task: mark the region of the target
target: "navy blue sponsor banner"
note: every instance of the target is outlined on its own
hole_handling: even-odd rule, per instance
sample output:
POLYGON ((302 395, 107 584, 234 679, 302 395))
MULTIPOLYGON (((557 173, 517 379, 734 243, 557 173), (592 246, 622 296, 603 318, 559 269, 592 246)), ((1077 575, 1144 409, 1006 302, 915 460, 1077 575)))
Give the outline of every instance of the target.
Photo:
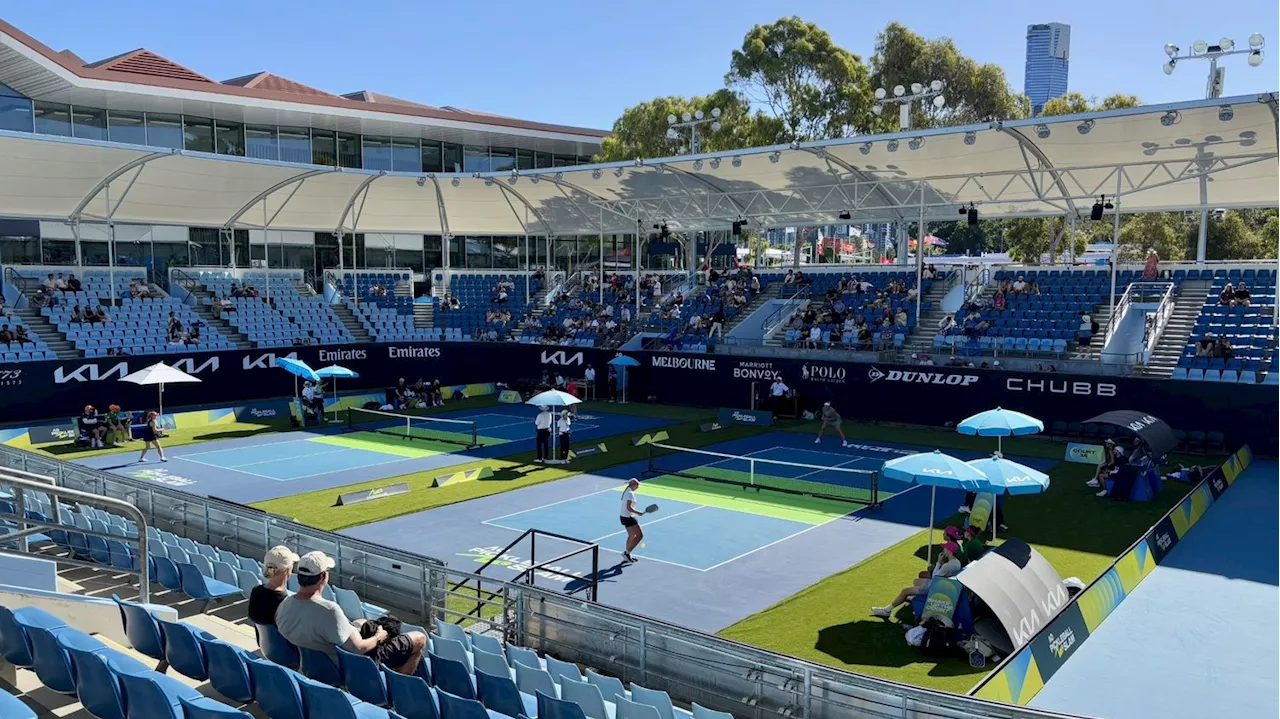
POLYGON ((1037 634, 1030 642, 1030 649, 1044 681, 1048 681, 1056 672, 1072 655, 1076 649, 1090 634, 1078 602, 1072 602, 1052 620, 1046 630, 1037 634))
POLYGON ((29 440, 32 445, 60 442, 74 441, 78 435, 78 427, 75 420, 63 423, 30 427, 27 432, 29 440))
MULTIPOLYGON (((799 409, 815 411, 830 400, 845 418, 940 426, 997 406, 1025 412, 1046 422, 1076 422, 1114 409, 1139 409, 1185 431, 1226 428, 1228 445, 1251 444, 1259 454, 1276 454, 1278 413, 1275 395, 1252 385, 843 362, 836 353, 830 361, 642 351, 627 353, 641 364, 628 372, 630 400, 730 408, 752 406, 752 391, 765 398, 770 384, 779 379, 798 394, 799 409)), ((280 357, 295 357, 317 367, 337 362, 360 373, 359 379, 342 380, 343 391, 375 391, 391 386, 398 378, 439 380, 447 386, 486 382, 536 382, 545 370, 579 376, 589 366, 605 377, 613 351, 517 344, 463 343, 373 343, 329 348, 312 347, 75 360, 0 365, 5 423, 30 423, 74 416, 86 404, 150 408, 156 401, 155 389, 118 382, 122 376, 162 360, 200 378, 203 383, 166 386, 165 408, 199 405, 246 405, 294 394, 294 378, 274 365, 280 357)))
POLYGON ((290 401, 281 399, 257 402, 235 407, 234 410, 236 421, 248 423, 259 422, 266 420, 282 419, 290 416, 290 401))
POLYGON ((1147 537, 1147 542, 1157 564, 1161 564, 1163 560, 1179 541, 1179 536, 1170 516, 1164 516, 1150 532, 1147 537))
POLYGON ((732 424, 752 426, 761 426, 765 427, 773 425, 773 416, 771 412, 767 411, 721 408, 718 414, 718 423, 722 425, 728 425, 732 424))

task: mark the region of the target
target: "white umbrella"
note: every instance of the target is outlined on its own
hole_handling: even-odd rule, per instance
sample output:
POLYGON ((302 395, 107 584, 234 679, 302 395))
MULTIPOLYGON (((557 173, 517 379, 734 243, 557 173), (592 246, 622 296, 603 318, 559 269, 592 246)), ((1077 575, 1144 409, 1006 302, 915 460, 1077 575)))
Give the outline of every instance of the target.
MULTIPOLYGON (((538 394, 526 401, 526 404, 542 407, 567 407, 581 403, 580 399, 573 395, 559 390, 548 390, 538 394)), ((558 433, 553 427, 551 445, 552 458, 547 459, 548 463, 562 463, 558 460, 554 459, 557 455, 557 441, 558 433)))
POLYGON ((120 381, 128 382, 140 385, 158 385, 159 395, 159 415, 163 421, 163 393, 165 384, 201 382, 202 380, 164 363, 160 362, 125 376, 120 381))
POLYGON ((334 387, 334 417, 333 422, 338 422, 339 405, 336 384, 337 378, 358 378, 360 374, 347 368, 334 364, 315 371, 315 375, 320 378, 332 378, 334 387))

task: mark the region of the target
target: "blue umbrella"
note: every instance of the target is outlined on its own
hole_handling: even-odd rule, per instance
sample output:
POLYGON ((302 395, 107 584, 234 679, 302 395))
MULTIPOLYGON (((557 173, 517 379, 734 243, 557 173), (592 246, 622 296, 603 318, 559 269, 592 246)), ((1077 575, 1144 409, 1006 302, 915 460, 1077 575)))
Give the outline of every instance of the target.
POLYGON ((289 358, 276 358, 275 365, 296 376, 311 381, 317 381, 320 379, 316 372, 303 361, 289 358))
POLYGON ((1030 435, 1044 431, 1043 422, 1026 414, 997 407, 998 408, 976 414, 962 421, 956 428, 959 433, 972 436, 998 437, 998 451, 1002 450, 1002 437, 1030 435))
POLYGON ((936 450, 932 452, 912 454, 887 461, 882 465, 881 476, 910 484, 931 486, 929 530, 929 544, 927 564, 931 564, 932 541, 934 525, 934 509, 937 487, 952 488, 968 491, 982 491, 991 487, 985 474, 963 461, 936 450))
POLYGON ((334 406, 335 410, 334 421, 338 421, 338 410, 339 412, 338 394, 336 388, 336 378, 358 378, 360 374, 347 368, 337 365, 331 365, 314 371, 314 373, 317 377, 324 378, 332 378, 334 381, 334 406))
POLYGON ((627 373, 629 368, 641 366, 641 362, 620 353, 606 363, 617 368, 618 368, 618 389, 620 392, 619 402, 623 403, 627 403, 627 394, 628 388, 627 373))
POLYGON ((631 367, 640 366, 640 362, 628 356, 623 355, 619 355, 608 361, 607 364, 616 366, 627 367, 631 367))
MULTIPOLYGON (((991 457, 967 462, 970 466, 980 471, 988 478, 989 490, 997 494, 1008 494, 1012 495, 1041 493, 1047 489, 1051 481, 1048 475, 1026 466, 1003 458, 998 453, 991 457)), ((996 528, 998 524, 992 517, 992 537, 996 539, 996 528)))

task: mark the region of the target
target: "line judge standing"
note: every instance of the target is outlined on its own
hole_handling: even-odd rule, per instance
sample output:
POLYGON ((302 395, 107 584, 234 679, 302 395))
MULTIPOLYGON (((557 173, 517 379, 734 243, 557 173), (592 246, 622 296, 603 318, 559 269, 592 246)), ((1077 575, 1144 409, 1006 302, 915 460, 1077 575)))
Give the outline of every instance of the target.
POLYGON ((550 458, 550 442, 553 419, 553 414, 548 406, 539 407, 539 412, 535 419, 537 454, 536 461, 540 463, 550 458))
POLYGON ((559 459, 566 461, 569 459, 569 455, 571 443, 571 429, 572 415, 569 409, 565 408, 561 413, 558 424, 558 441, 559 459))

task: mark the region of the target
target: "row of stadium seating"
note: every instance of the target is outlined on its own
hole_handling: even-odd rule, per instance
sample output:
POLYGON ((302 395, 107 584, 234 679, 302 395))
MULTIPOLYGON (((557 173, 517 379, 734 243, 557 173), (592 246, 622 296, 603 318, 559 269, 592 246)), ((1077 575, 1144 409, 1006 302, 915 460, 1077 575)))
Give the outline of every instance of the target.
POLYGON ((417 341, 433 341, 433 334, 430 330, 416 328, 411 302, 408 306, 409 311, 405 313, 396 308, 384 306, 380 304, 367 302, 359 303, 349 299, 343 302, 374 340, 380 342, 417 341))
POLYGON ((14 332, 20 327, 26 328, 29 342, 24 343, 15 342, 7 343, 0 343, 0 361, 11 363, 49 360, 56 359, 56 353, 46 343, 36 330, 28 326, 8 308, 4 308, 0 315, 0 326, 6 327, 10 332, 14 332))
POLYGON ((76 276, 80 281, 81 289, 77 291, 55 289, 54 296, 61 302, 74 302, 78 300, 83 304, 95 303, 112 304, 103 300, 130 298, 130 286, 135 283, 142 285, 146 284, 146 270, 138 268, 120 268, 113 272, 101 270, 88 270, 78 275, 74 272, 42 274, 26 270, 18 270, 18 276, 26 279, 28 287, 33 289, 46 283, 49 275, 52 274, 56 283, 60 279, 66 281, 76 276))
POLYGON ((433 298, 434 323, 438 327, 459 329, 464 336, 472 337, 477 330, 493 330, 499 339, 504 339, 508 336, 511 326, 525 316, 532 304, 532 297, 542 289, 543 281, 524 274, 487 273, 483 274, 455 274, 450 278, 449 295, 457 299, 461 305, 456 309, 449 308, 447 303, 439 298, 433 298), (486 313, 491 310, 504 310, 511 313, 511 322, 490 322, 486 320, 486 313), (510 282, 515 288, 508 292, 506 302, 494 302, 498 295, 496 288, 499 282, 510 282))
MULTIPOLYGON (((85 352, 88 357, 102 356, 107 348, 122 349, 133 355, 158 354, 175 351, 168 341, 167 332, 170 315, 176 318, 187 331, 194 325, 200 325, 200 341, 198 345, 202 350, 217 350, 232 349, 234 345, 214 327, 207 325, 191 308, 171 297, 140 299, 128 298, 121 300, 118 307, 107 305, 105 309, 111 321, 104 323, 78 323, 70 321, 75 305, 60 304, 54 307, 45 307, 40 310, 77 349, 85 352)), ((96 306, 91 304, 81 307, 88 310, 96 306)))
MULTIPOLYGON (((1172 375, 1174 379, 1251 383, 1257 383, 1260 378, 1268 384, 1280 383, 1276 370, 1276 354, 1277 331, 1274 321, 1274 314, 1277 306, 1274 286, 1260 285, 1256 291, 1250 290, 1249 306, 1238 305, 1233 307, 1221 304, 1219 295, 1231 277, 1214 278, 1207 292, 1199 315, 1172 375), (1230 356, 1201 356, 1197 344, 1207 339, 1227 341, 1232 347, 1230 356), (1272 357, 1270 365, 1265 364, 1269 352, 1272 357)), ((1248 281, 1242 271, 1235 281, 1248 281)))
MULTIPOLYGON (((258 347, 285 347, 300 343, 332 345, 354 343, 355 339, 320 296, 304 297, 285 276, 271 276, 269 283, 267 276, 248 273, 240 280, 215 272, 197 273, 205 285, 215 297, 228 297, 237 310, 223 314, 225 319, 258 347), (242 290, 248 285, 263 293, 260 297, 232 298, 233 286, 242 290)), ((209 298, 206 303, 212 305, 215 298, 209 298)))

